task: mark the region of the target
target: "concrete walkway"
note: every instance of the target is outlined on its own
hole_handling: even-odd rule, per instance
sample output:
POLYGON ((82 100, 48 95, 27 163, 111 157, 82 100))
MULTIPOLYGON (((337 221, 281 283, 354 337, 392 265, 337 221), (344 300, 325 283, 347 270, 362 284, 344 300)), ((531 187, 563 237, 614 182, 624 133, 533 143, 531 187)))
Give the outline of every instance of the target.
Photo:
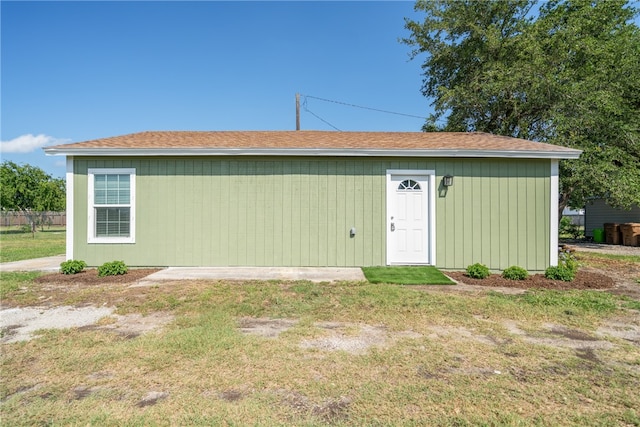
POLYGON ((8 272, 15 271, 37 271, 54 272, 60 270, 60 264, 65 261, 66 257, 63 255, 49 257, 32 259, 12 262, 0 263, 0 271, 8 272))
MULTIPOLYGON (((136 285, 143 286, 162 281, 193 280, 199 279, 220 280, 306 280, 317 282, 348 281, 357 281, 366 280, 360 268, 308 267, 170 267, 147 276, 136 285)), ((65 255, 4 263, 0 263, 0 271, 37 271, 54 272, 59 270, 61 262, 65 261, 65 255)))

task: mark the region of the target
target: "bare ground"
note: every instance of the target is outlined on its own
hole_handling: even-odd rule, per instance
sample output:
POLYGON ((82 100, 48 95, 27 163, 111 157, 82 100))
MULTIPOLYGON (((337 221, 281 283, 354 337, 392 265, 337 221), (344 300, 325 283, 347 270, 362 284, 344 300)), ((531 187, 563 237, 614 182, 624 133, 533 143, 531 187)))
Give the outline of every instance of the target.
POLYGON ((43 275, 35 279, 35 282, 40 283, 73 284, 75 285, 80 284, 88 286, 96 285, 130 283, 135 282, 161 269, 129 269, 127 274, 110 276, 99 277, 96 269, 85 270, 79 273, 67 275, 60 273, 55 273, 43 275))

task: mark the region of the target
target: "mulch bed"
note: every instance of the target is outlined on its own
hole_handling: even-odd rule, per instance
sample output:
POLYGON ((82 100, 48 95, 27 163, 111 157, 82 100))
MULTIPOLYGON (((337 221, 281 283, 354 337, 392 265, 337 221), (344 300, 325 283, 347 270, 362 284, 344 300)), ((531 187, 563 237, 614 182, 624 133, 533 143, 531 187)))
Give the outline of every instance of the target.
POLYGON ((40 283, 62 283, 91 285, 114 284, 133 283, 161 269, 129 269, 127 274, 121 275, 98 277, 97 269, 89 269, 76 274, 67 275, 60 273, 56 273, 48 274, 37 277, 34 281, 40 283))
POLYGON ((446 275, 457 281, 470 285, 493 287, 501 287, 527 289, 533 288, 563 290, 580 289, 605 289, 612 288, 616 282, 610 277, 599 273, 583 271, 578 271, 573 282, 568 282, 552 280, 546 278, 541 274, 530 275, 526 280, 512 280, 506 279, 498 274, 493 274, 484 279, 476 279, 466 276, 464 272, 446 272, 446 275))
MULTIPOLYGON (((527 289, 538 288, 563 290, 578 289, 605 289, 612 288, 616 282, 610 277, 596 272, 578 271, 575 280, 571 282, 556 281, 547 279, 541 274, 531 275, 526 279, 521 281, 504 279, 500 274, 493 274, 484 279, 474 279, 466 276, 464 272, 446 272, 446 275, 457 281, 470 285, 489 287, 501 287, 527 289)), ((97 269, 88 269, 74 275, 67 275, 60 273, 47 274, 36 278, 34 282, 43 283, 62 283, 90 285, 115 284, 123 284, 135 282, 161 269, 148 269, 130 269, 125 275, 98 277, 97 269)))

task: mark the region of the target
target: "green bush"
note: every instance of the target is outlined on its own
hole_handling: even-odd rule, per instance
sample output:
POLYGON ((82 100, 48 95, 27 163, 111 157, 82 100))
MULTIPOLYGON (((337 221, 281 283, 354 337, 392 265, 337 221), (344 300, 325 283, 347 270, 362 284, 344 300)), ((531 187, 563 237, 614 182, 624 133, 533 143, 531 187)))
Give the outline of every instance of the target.
POLYGON ((502 274, 503 278, 511 280, 525 280, 528 276, 528 272, 524 268, 517 266, 511 266, 504 270, 502 274))
POLYGON ((573 281, 575 277, 575 272, 569 268, 563 265, 555 266, 548 267, 545 271, 545 277, 552 280, 571 281, 573 281))
POLYGON ((577 272, 579 265, 577 260, 573 253, 569 251, 561 251, 559 255, 559 266, 562 266, 573 272, 574 274, 577 272))
POLYGON ((114 261, 110 262, 106 262, 98 268, 98 276, 100 277, 107 276, 122 275, 127 273, 128 269, 127 265, 122 261, 114 261))
POLYGON ((84 261, 80 260, 68 260, 61 263, 60 266, 61 273, 68 275, 69 274, 75 274, 79 273, 85 269, 87 265, 84 261))
POLYGON ((545 277, 552 280, 573 281, 578 270, 579 265, 575 256, 569 251, 561 251, 559 254, 558 266, 551 266, 545 270, 545 277))
POLYGON ((579 239, 584 237, 584 227, 573 224, 570 217, 563 216, 560 221, 559 234, 564 237, 569 236, 575 239, 579 239))
POLYGON ((479 279, 483 279, 489 276, 490 272, 488 268, 484 264, 477 263, 468 266, 466 270, 466 275, 472 278, 479 279))

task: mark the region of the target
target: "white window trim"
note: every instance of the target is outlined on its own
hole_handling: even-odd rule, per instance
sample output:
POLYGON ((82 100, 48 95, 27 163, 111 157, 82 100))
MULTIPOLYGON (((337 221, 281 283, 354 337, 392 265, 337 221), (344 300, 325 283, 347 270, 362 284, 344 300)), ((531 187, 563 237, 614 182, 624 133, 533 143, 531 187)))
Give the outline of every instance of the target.
POLYGON ((135 229, 136 217, 135 213, 136 199, 136 168, 88 168, 88 217, 87 224, 88 228, 87 232, 88 239, 88 243, 113 244, 131 244, 135 243, 135 229), (125 174, 130 175, 130 237, 95 237, 95 231, 94 176, 101 174, 125 174))

